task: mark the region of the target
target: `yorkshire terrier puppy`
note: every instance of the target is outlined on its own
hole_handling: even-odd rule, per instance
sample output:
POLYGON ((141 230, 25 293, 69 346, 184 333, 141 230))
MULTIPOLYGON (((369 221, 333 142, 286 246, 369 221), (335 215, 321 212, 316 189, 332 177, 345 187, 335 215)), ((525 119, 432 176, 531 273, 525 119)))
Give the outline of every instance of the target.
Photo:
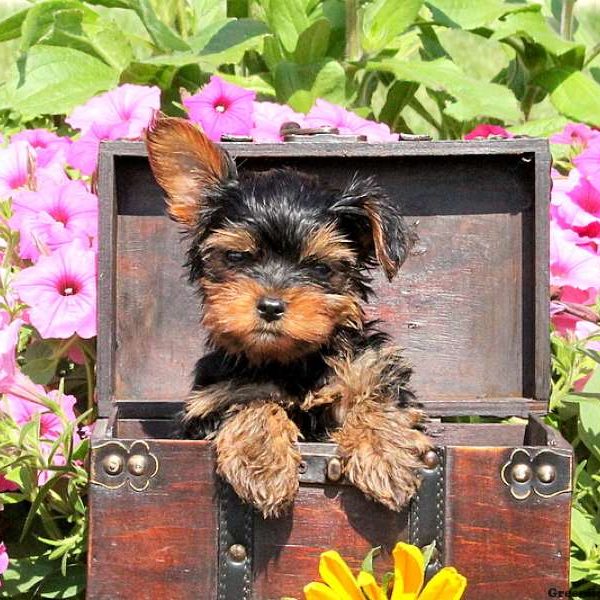
POLYGON ((371 178, 354 178, 343 190, 330 190, 314 177, 288 168, 238 174, 232 158, 187 120, 159 116, 147 134, 148 155, 154 176, 167 195, 168 215, 186 228, 190 240, 187 265, 192 283, 197 286, 202 298, 202 323, 208 335, 211 352, 197 362, 193 389, 186 402, 182 420, 183 437, 214 440, 218 474, 230 484, 241 499, 257 507, 265 517, 277 517, 291 505, 298 490, 299 440, 330 441, 337 443, 346 478, 368 496, 393 510, 401 510, 416 490, 423 455, 431 446, 421 429, 423 417, 408 386, 411 370, 397 348, 387 346, 387 337, 365 318, 361 304, 371 294, 369 270, 378 264, 391 281, 408 254, 414 237, 393 203, 371 178))

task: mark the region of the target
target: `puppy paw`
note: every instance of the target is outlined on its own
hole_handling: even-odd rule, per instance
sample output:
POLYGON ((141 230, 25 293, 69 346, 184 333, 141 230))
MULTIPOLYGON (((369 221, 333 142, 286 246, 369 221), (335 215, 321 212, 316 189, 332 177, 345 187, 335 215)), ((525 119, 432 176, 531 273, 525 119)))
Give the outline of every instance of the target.
POLYGON ((282 515, 289 508, 297 493, 299 485, 298 476, 298 468, 301 457, 296 445, 298 430, 280 406, 270 403, 247 406, 228 419, 220 429, 215 439, 215 445, 217 457, 217 473, 227 481, 242 500, 251 504, 267 518, 274 518, 282 515))
POLYGON ((349 481, 369 497, 394 511, 399 511, 406 506, 420 485, 419 469, 423 467, 422 456, 432 447, 428 438, 417 429, 403 429, 392 436, 373 430, 354 431, 352 437, 348 437, 349 431, 339 438, 340 450, 344 458, 344 472, 349 481))

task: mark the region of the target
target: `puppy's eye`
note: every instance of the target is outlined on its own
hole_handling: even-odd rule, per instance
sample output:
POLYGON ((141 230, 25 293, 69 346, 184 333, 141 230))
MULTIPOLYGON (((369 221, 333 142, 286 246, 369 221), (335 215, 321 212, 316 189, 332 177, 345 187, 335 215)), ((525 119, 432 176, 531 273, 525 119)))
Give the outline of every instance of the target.
POLYGON ((330 275, 332 270, 327 264, 323 263, 317 263, 312 266, 312 271, 317 275, 323 277, 330 275))
POLYGON ((232 264, 240 264, 246 262, 250 260, 252 256, 250 252, 236 251, 230 250, 225 253, 225 256, 228 262, 232 264))

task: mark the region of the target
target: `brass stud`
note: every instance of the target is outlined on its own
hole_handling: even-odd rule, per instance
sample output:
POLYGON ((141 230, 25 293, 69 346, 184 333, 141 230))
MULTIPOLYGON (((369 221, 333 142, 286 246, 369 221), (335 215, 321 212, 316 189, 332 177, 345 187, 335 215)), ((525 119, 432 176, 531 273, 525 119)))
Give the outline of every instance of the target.
POLYGON ((540 482, 548 484, 553 482, 556 477, 556 471, 555 467, 549 464, 544 464, 537 467, 537 476, 540 482))
POLYGON ((532 476, 532 471, 530 466, 526 464, 522 463, 517 463, 512 468, 512 476, 513 480, 519 483, 524 483, 530 480, 532 476))
POLYGON ((127 465, 129 473, 135 476, 139 476, 143 474, 145 470, 146 466, 146 459, 143 455, 135 454, 129 458, 127 465))
POLYGON ((117 475, 122 472, 123 468, 123 461, 122 457, 117 454, 109 454, 104 458, 103 462, 103 466, 106 473, 113 476, 117 475))
POLYGON ((301 461, 298 466, 298 470, 299 474, 304 474, 307 472, 308 468, 306 461, 301 461))
POLYGON ((339 481, 342 477, 342 465, 340 459, 336 457, 329 458, 327 465, 327 479, 331 481, 335 482, 339 481))
POLYGON ((433 469, 437 467, 439 463, 439 457, 437 453, 433 450, 428 450, 423 457, 423 461, 426 467, 430 469, 433 469))
POLYGON ((239 544, 234 544, 229 548, 228 552, 230 559, 236 562, 241 562, 245 561, 247 557, 247 553, 246 549, 243 545, 239 544))

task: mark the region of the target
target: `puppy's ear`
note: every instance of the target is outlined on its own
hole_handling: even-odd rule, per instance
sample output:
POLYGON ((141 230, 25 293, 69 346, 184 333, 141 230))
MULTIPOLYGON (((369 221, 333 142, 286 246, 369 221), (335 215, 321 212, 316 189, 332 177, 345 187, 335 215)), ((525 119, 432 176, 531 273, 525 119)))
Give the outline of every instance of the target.
POLYGON ((192 228, 197 222, 201 211, 227 182, 235 179, 237 174, 234 162, 229 155, 215 144, 191 122, 186 119, 167 117, 159 113, 147 132, 146 143, 151 168, 156 179, 167 195, 168 213, 172 219, 192 228))
POLYGON ((330 209, 358 246, 360 259, 367 265, 378 262, 390 282, 405 260, 417 237, 414 228, 409 227, 385 192, 376 185, 373 178, 356 178, 342 191, 330 209))

